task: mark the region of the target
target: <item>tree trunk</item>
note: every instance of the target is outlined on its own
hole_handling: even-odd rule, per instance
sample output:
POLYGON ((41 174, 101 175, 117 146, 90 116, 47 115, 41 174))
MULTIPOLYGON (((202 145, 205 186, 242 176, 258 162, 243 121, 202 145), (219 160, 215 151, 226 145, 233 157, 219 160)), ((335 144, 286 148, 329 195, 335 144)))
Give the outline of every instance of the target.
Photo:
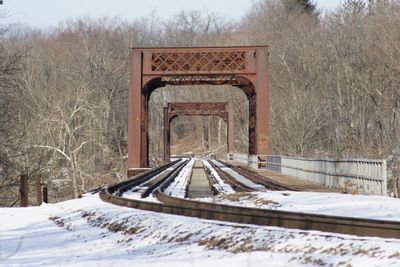
POLYGON ((22 174, 20 177, 20 206, 23 207, 27 207, 28 205, 28 192, 29 188, 28 183, 28 177, 26 174, 22 174))
POLYGON ((42 203, 42 195, 41 182, 41 178, 38 174, 38 176, 36 176, 36 188, 37 200, 37 204, 39 207, 42 203))
POLYGON ((73 198, 77 198, 79 194, 77 182, 76 177, 76 168, 74 160, 74 154, 72 157, 71 168, 71 172, 70 172, 72 184, 73 196, 73 198))

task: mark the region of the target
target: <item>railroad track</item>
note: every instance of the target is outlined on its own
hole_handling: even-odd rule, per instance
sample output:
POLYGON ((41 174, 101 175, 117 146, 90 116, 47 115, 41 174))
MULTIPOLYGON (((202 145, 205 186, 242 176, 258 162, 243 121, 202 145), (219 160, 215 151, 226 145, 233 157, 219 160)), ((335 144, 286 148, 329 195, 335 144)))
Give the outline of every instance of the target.
POLYGON ((160 167, 136 176, 129 180, 115 185, 108 188, 111 193, 116 196, 122 197, 124 193, 131 190, 134 191, 139 191, 140 189, 144 189, 140 194, 141 198, 145 198, 149 196, 156 188, 171 176, 175 177, 188 161, 189 160, 176 160, 160 167), (166 170, 171 167, 175 167, 171 171, 167 172, 163 175, 166 170))
MULTIPOLYGON (((400 222, 380 220, 375 220, 313 214, 242 207, 204 202, 169 196, 163 192, 175 178, 186 162, 182 162, 180 167, 176 167, 173 171, 169 173, 157 187, 153 188, 153 195, 162 203, 145 201, 137 199, 129 199, 120 196, 121 188, 126 188, 128 184, 136 184, 140 179, 149 178, 150 172, 135 177, 131 180, 113 185, 100 192, 100 198, 104 201, 117 205, 145 210, 200 218, 239 223, 274 226, 306 230, 314 230, 363 236, 372 236, 388 238, 400 238, 400 222)), ((163 166, 163 170, 177 163, 177 162, 167 167, 163 166)), ((153 171, 160 173, 159 168, 153 171)))
POLYGON ((234 166, 226 162, 218 160, 219 163, 224 165, 230 168, 235 171, 239 174, 245 177, 253 182, 264 186, 268 189, 273 190, 284 191, 282 190, 295 191, 299 191, 301 190, 293 186, 290 186, 284 185, 278 182, 258 174, 257 172, 253 171, 248 168, 241 166, 234 166))
POLYGON ((240 192, 252 192, 256 190, 252 188, 239 181, 227 173, 222 170, 214 163, 210 160, 208 160, 208 162, 216 171, 223 181, 232 187, 235 191, 240 192))

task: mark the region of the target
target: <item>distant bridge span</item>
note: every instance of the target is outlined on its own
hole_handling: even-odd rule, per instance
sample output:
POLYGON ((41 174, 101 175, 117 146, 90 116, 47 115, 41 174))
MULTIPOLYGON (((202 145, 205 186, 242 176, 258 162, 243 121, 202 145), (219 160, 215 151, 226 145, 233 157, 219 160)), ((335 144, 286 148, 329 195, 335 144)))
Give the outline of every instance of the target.
POLYGON ((170 160, 170 126, 173 119, 179 116, 218 116, 223 119, 227 126, 227 146, 230 160, 234 158, 234 144, 233 123, 234 125, 233 116, 233 111, 230 104, 226 102, 172 102, 167 105, 164 109, 164 161, 166 165, 170 160))

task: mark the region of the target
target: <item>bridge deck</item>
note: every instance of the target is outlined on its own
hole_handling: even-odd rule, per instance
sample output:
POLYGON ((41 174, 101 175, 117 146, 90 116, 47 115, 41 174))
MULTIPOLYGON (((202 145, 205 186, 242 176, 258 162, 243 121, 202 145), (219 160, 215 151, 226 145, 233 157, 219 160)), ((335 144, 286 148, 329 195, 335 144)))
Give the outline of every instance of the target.
POLYGON ((191 182, 190 182, 188 194, 189 198, 196 198, 209 197, 213 195, 207 178, 207 175, 204 170, 203 165, 201 161, 196 161, 192 170, 191 182))
MULTIPOLYGON (((302 191, 325 192, 333 192, 342 193, 343 191, 339 189, 331 188, 326 187, 312 182, 301 179, 296 177, 283 174, 269 170, 265 169, 258 169, 260 170, 251 169, 257 172, 259 174, 263 176, 276 181, 282 184, 299 188, 302 191)), ((241 163, 234 161, 229 161, 230 164, 237 166, 246 166, 242 163, 241 163)))
POLYGON ((339 193, 343 191, 339 189, 329 188, 309 181, 303 180, 299 178, 287 175, 264 169, 257 170, 257 172, 263 176, 264 176, 277 181, 285 185, 289 185, 294 186, 298 188, 303 191, 329 192, 337 192, 339 193))

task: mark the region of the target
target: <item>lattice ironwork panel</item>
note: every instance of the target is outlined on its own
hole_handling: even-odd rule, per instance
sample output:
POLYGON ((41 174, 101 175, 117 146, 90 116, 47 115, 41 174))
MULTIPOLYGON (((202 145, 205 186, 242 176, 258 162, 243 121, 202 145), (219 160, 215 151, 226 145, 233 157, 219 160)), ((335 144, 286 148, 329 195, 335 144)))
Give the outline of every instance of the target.
POLYGON ((234 72, 244 71, 246 67, 246 51, 216 51, 212 52, 202 51, 191 52, 183 51, 176 51, 174 52, 153 52, 151 59, 151 70, 154 72, 214 72, 218 71, 225 72, 229 71, 234 72))
POLYGON ((208 84, 221 85, 225 84, 229 84, 233 86, 241 85, 240 84, 240 83, 235 76, 218 75, 214 76, 206 75, 208 76, 194 75, 189 76, 181 75, 179 76, 168 76, 162 77, 162 81, 166 83, 166 84, 177 85, 187 85, 208 84))

